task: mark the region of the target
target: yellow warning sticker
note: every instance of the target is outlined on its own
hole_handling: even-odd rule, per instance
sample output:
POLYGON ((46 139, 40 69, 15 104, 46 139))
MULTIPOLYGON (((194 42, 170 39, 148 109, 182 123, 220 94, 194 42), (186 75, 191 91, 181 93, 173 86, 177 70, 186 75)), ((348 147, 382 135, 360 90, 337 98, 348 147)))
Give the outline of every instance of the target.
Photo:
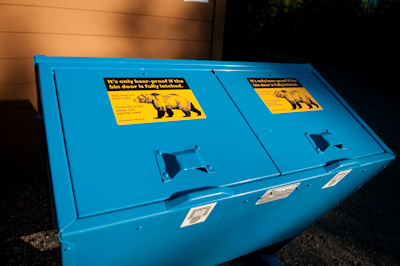
POLYGON ((110 102, 118 125, 123 125, 171 121, 207 118, 184 78, 104 78, 110 102))
POLYGON ((301 85, 297 79, 291 78, 248 78, 248 80, 265 104, 273 114, 297 112, 309 111, 324 110, 305 88, 301 85))

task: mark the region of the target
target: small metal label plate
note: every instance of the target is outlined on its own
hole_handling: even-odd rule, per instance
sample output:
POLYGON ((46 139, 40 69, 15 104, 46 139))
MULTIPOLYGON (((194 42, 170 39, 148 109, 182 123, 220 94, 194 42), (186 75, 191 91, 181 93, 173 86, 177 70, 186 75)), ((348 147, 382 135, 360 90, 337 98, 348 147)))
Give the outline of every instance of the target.
POLYGON ((296 183, 294 184, 288 185, 271 189, 266 191, 260 200, 257 201, 256 205, 262 204, 268 202, 277 200, 282 199, 287 197, 298 187, 300 183, 296 183))

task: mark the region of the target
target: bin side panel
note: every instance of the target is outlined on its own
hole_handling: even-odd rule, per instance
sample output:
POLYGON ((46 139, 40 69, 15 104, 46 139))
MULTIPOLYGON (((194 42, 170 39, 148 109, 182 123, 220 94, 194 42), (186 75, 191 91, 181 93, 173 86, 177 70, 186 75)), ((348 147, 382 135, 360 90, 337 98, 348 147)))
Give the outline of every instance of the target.
MULTIPOLYGON (((350 173, 335 186, 328 189, 321 188, 334 177, 336 173, 311 176, 306 172, 291 175, 290 179, 294 182, 300 182, 300 186, 286 198, 257 205, 255 204, 262 195, 272 187, 268 185, 275 182, 271 179, 259 181, 259 185, 262 189, 219 200, 205 222, 181 228, 180 225, 188 213, 190 207, 158 213, 147 217, 126 217, 126 222, 122 221, 108 226, 89 228, 85 230, 79 230, 79 225, 75 225, 76 232, 67 232, 62 240, 74 245, 70 253, 63 251, 66 262, 73 255, 76 265, 107 265, 111 264, 128 265, 134 264, 143 265, 215 265, 293 237, 298 235, 325 213, 349 195, 360 185, 364 183, 391 160, 386 159, 381 161, 364 161, 362 165, 351 169, 350 173)), ((237 191, 241 190, 238 185, 237 191)))
POLYGON ((45 132, 45 138, 47 142, 48 164, 52 182, 55 206, 57 210, 57 218, 58 228, 61 230, 78 217, 77 215, 73 190, 70 177, 69 167, 66 156, 66 151, 62 127, 61 124, 58 101, 55 89, 54 79, 52 74, 53 70, 51 65, 43 63, 38 66, 38 78, 40 81, 41 107, 45 132))

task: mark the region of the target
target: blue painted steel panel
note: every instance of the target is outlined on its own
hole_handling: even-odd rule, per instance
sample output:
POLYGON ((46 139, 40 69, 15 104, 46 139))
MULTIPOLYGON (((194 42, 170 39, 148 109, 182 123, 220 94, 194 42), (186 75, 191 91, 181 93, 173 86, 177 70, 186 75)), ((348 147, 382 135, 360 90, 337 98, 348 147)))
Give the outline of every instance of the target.
POLYGON ((92 58, 71 58, 35 56, 35 61, 40 92, 39 96, 48 147, 49 162, 62 248, 63 265, 215 265, 297 236, 309 226, 366 182, 394 159, 393 153, 323 79, 310 65, 176 60, 92 58), (142 78, 144 72, 147 78, 184 77, 207 118, 140 124, 118 125, 104 83, 104 78, 142 78), (324 110, 272 114, 246 78, 296 78, 324 110), (213 209, 202 208, 211 204, 213 209))
POLYGON ((55 76, 69 164, 79 217, 87 216, 160 201, 167 199, 177 192, 206 187, 217 187, 260 178, 275 176, 279 174, 272 162, 214 75, 211 71, 146 71, 146 78, 184 77, 208 118, 202 119, 126 125, 121 126, 116 123, 104 82, 104 77, 143 77, 143 71, 127 70, 72 69, 55 69, 55 76), (185 171, 170 182, 164 183, 161 177, 154 152, 158 150, 172 150, 196 145, 200 147, 200 152, 207 163, 218 170, 210 174, 199 170, 185 171))
POLYGON ((266 149, 270 154, 279 169, 283 174, 315 167, 323 166, 330 162, 341 159, 358 158, 365 156, 377 154, 384 152, 382 148, 375 140, 322 83, 311 72, 299 73, 286 72, 282 73, 270 73, 254 71, 230 71, 217 71, 217 75, 236 104, 266 149), (276 78, 280 79, 291 78, 296 78, 320 105, 324 110, 312 111, 307 109, 303 112, 293 112, 273 114, 263 102, 249 82, 247 78, 276 78), (318 153, 304 134, 325 132, 326 130, 330 131, 334 137, 342 143, 345 148, 331 148, 322 153, 318 153))
POLYGON ((48 73, 52 73, 52 68, 49 64, 43 63, 41 65, 37 65, 37 76, 40 81, 40 94, 38 98, 41 99, 39 107, 42 114, 46 137, 49 169, 53 177, 52 180, 55 206, 57 210, 63 210, 57 212, 57 220, 59 228, 61 229, 65 227, 77 218, 73 189, 71 184, 69 168, 67 158, 63 136, 63 131, 61 123, 54 81, 53 77, 48 73))

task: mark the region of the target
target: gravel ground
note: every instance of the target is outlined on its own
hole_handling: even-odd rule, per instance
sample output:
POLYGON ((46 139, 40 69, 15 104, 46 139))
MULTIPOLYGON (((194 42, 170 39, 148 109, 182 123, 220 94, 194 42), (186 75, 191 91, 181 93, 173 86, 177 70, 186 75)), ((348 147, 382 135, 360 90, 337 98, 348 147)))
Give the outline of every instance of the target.
MULTIPOLYGON (((400 169, 400 165, 397 160, 336 208, 325 216, 277 254, 277 258, 285 265, 400 265, 400 243, 399 194, 400 186, 398 181, 400 169)), ((57 232, 52 225, 48 198, 47 179, 42 179, 5 181, 1 183, 0 200, 2 216, 0 228, 0 265, 60 265, 60 253, 57 232)), ((363 118, 396 154, 400 154, 399 138, 400 134, 398 112, 395 108, 398 104, 395 98, 384 96, 396 89, 394 73, 346 70, 318 65, 317 69, 363 118)), ((246 258, 242 257, 222 265, 252 265, 246 258)))
POLYGON ((61 258, 57 232, 52 225, 48 196, 48 185, 45 178, 26 181, 28 180, 18 180, 18 182, 6 183, 1 185, 1 201, 2 219, 0 229, 0 265, 57 265, 61 258))

